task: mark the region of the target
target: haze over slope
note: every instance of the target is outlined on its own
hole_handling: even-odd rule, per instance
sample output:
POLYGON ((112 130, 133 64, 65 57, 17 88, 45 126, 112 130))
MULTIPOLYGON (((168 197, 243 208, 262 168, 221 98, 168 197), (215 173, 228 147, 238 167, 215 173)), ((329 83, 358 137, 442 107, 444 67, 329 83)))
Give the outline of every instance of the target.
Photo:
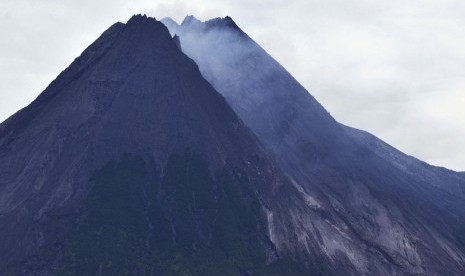
POLYGON ((228 17, 201 22, 189 15, 180 25, 168 18, 162 20, 173 35, 179 36, 182 50, 198 64, 203 76, 223 95, 240 117, 272 152, 283 170, 290 176, 301 195, 316 212, 309 222, 296 215, 292 226, 302 236, 300 244, 289 244, 284 240, 274 240, 279 248, 291 248, 306 258, 317 256, 337 262, 343 255, 359 274, 370 272, 369 264, 373 264, 383 275, 413 273, 436 275, 453 274, 459 276, 464 269, 465 252, 463 239, 465 223, 465 179, 463 175, 443 168, 434 167, 398 151, 368 133, 347 127, 336 122, 295 79, 246 34, 228 17))

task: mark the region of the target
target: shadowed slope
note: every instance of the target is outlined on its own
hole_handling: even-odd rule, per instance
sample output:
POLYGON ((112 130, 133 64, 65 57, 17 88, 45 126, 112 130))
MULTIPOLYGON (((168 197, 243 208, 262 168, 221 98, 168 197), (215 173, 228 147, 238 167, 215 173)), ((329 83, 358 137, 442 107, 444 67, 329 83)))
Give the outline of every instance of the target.
POLYGON ((201 75, 196 64, 181 52, 164 25, 154 19, 139 15, 132 18, 125 24, 119 23, 110 28, 62 73, 35 101, 0 125, 0 235, 3 239, 0 245, 0 272, 15 275, 114 275, 118 273, 136 275, 164 274, 213 275, 232 275, 284 270, 290 273, 300 273, 298 269, 284 266, 285 256, 278 256, 270 238, 266 210, 283 210, 283 218, 288 210, 283 208, 286 201, 296 201, 295 206, 304 206, 291 184, 279 171, 252 134, 238 118, 226 102, 201 75))

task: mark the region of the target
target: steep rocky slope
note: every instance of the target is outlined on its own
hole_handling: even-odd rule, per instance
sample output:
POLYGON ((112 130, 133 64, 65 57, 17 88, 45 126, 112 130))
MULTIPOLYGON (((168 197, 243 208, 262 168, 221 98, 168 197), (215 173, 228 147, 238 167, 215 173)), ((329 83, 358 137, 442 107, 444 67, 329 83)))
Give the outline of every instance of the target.
MULTIPOLYGON (((154 19, 139 15, 132 18, 126 24, 118 23, 112 26, 63 72, 49 86, 36 100, 0 125, 0 268, 0 275, 221 275, 290 273, 297 274, 301 272, 296 264, 285 266, 292 260, 278 254, 268 227, 268 211, 286 220, 292 208, 306 208, 290 181, 284 177, 255 137, 235 114, 223 98, 201 75, 196 64, 181 52, 164 25, 154 19)), ((275 229, 276 233, 283 233, 283 224, 275 229)))
POLYGON ((311 267, 318 260, 322 260, 332 268, 341 267, 356 274, 406 275, 410 274, 429 275, 462 275, 465 270, 465 245, 463 241, 465 221, 465 179, 463 175, 443 168, 434 167, 398 151, 368 133, 341 125, 278 63, 239 28, 231 18, 218 18, 202 22, 189 15, 180 25, 168 18, 162 20, 172 34, 179 37, 182 50, 198 64, 203 76, 222 94, 244 122, 271 151, 282 169, 291 179, 310 209, 294 214, 289 228, 298 236, 300 243, 290 243, 285 236, 276 236, 272 239, 280 252, 286 252, 311 267))

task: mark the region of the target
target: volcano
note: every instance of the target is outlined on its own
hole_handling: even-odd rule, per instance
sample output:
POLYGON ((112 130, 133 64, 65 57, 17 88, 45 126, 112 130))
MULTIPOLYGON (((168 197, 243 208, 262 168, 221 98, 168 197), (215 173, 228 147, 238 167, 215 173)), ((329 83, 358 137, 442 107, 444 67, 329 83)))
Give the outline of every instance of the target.
POLYGON ((0 124, 0 275, 426 275, 462 275, 465 268, 465 175, 442 168, 433 167, 398 151, 368 133, 339 124, 302 86, 228 17, 202 22, 189 15, 180 26, 170 18, 160 22, 147 16, 135 15, 126 23, 116 23, 100 36, 29 105, 0 124))
POLYGON ((139 15, 130 19, 127 24, 117 23, 110 28, 64 71, 49 86, 36 100, 1 124, 0 143, 1 176, 0 193, 0 266, 2 274, 25 275, 105 275, 216 274, 257 273, 274 267, 281 260, 270 238, 266 214, 276 208, 284 208, 275 196, 289 194, 287 200, 298 199, 290 183, 283 175, 255 137, 239 119, 223 98, 201 75, 196 64, 181 52, 165 26, 154 19, 139 15))

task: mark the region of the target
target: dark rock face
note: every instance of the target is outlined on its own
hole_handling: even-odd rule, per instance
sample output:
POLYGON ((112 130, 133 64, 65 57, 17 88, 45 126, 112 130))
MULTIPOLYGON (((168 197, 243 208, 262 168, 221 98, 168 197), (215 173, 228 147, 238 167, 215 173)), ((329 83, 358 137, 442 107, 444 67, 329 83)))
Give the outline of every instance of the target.
POLYGON ((388 275, 463 275, 465 253, 465 175, 429 165, 405 155, 367 133, 338 124, 286 71, 256 44, 228 17, 203 23, 191 16, 186 18, 181 26, 167 19, 163 21, 171 31, 154 19, 139 15, 111 27, 78 58, 33 102, 0 125, 0 275, 388 275))
POLYGON ((278 255, 271 234, 285 232, 278 226, 270 235, 268 213, 276 213, 275 217, 290 217, 291 208, 284 207, 292 201, 294 208, 306 208, 288 178, 284 177, 252 133, 238 118, 222 96, 202 77, 196 64, 181 52, 164 25, 154 19, 139 15, 132 18, 126 24, 118 23, 112 26, 63 72, 50 85, 36 100, 0 125, 0 254, 0 275, 222 275, 290 273, 297 274, 304 272, 289 257, 278 255))
POLYGON ((282 169, 290 178, 306 204, 306 208, 297 208, 291 212, 290 221, 286 222, 277 218, 279 213, 268 212, 271 239, 279 253, 289 256, 324 274, 355 275, 463 275, 465 268, 465 179, 463 174, 432 166, 399 152, 370 134, 338 124, 311 95, 282 67, 248 36, 229 18, 201 22, 189 16, 180 26, 170 19, 162 20, 173 35, 179 36, 183 52, 197 63, 203 76, 222 94, 239 116, 273 154, 282 169), (284 231, 278 233, 272 230, 283 223, 287 223, 284 231))

